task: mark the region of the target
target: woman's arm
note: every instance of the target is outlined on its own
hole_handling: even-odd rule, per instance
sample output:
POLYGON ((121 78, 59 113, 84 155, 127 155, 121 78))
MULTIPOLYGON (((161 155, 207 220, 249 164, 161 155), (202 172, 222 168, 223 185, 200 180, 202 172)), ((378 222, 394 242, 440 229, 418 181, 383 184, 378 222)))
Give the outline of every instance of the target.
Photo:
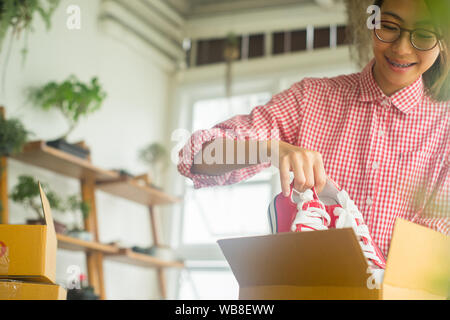
POLYGON ((269 161, 280 170, 280 179, 282 190, 285 195, 289 195, 291 180, 289 172, 294 172, 294 188, 302 192, 313 187, 320 193, 323 189, 326 183, 326 175, 322 158, 320 153, 295 146, 282 141, 266 140, 268 141, 252 141, 246 140, 241 143, 246 145, 239 154, 238 144, 237 140, 230 140, 218 139, 203 144, 202 151, 195 155, 191 173, 196 174, 202 174, 212 176, 219 176, 229 172, 269 161), (213 143, 217 143, 214 146, 216 151, 222 150, 222 156, 215 157, 215 152, 208 150, 208 146, 213 143), (212 159, 205 159, 209 154, 212 159), (214 162, 219 159, 220 163, 214 162))
POLYGON ((194 163, 191 168, 191 173, 196 174, 202 174, 212 176, 219 176, 232 171, 249 167, 254 165, 263 163, 262 158, 265 156, 270 159, 271 153, 271 140, 265 141, 251 141, 249 140, 241 141, 241 149, 238 145, 238 140, 233 140, 217 139, 203 144, 202 151, 197 153, 194 158, 194 163), (222 159, 221 163, 212 163, 206 159, 209 154, 214 158, 217 148, 222 148, 222 159), (215 143, 217 147, 212 153, 208 152, 207 147, 213 143, 215 143), (253 144, 252 150, 250 150, 250 145, 253 144))

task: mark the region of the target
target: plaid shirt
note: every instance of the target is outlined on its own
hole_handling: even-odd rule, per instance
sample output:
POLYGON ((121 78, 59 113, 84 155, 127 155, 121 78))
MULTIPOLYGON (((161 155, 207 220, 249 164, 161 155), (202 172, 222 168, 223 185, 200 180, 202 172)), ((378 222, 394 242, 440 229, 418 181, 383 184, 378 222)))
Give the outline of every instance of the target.
POLYGON ((330 78, 307 78, 293 85, 288 89, 276 95, 265 105, 254 108, 250 115, 239 115, 217 125, 213 129, 196 131, 180 152, 179 173, 193 180, 195 188, 236 183, 252 176, 271 164, 263 163, 217 176, 196 175, 190 172, 194 155, 201 150, 203 143, 220 137, 234 139, 269 139, 267 130, 278 130, 277 138, 291 144, 321 153, 326 173, 343 188, 347 191, 361 212, 375 242, 383 252, 387 254, 396 217, 419 223, 445 234, 449 234, 450 196, 450 138, 449 102, 438 103, 425 94, 423 81, 420 77, 416 82, 389 97, 384 94, 374 80, 372 72, 373 60, 362 72, 330 78))

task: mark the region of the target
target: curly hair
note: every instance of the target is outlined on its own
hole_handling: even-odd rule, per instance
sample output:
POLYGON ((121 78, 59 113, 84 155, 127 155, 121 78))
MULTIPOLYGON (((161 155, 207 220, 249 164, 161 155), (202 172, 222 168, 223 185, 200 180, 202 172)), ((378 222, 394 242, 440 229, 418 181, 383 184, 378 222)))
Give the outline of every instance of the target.
MULTIPOLYGON (((441 50, 439 56, 433 65, 423 75, 424 84, 427 90, 427 94, 436 101, 444 102, 450 100, 450 54, 449 50, 450 46, 450 1, 434 0, 424 0, 431 14, 435 28, 440 35, 439 45, 441 50)), ((366 11, 369 6, 374 4, 380 7, 384 4, 384 0, 345 0, 348 22, 347 35, 350 45, 350 54, 352 59, 361 67, 365 66, 373 57, 373 50, 371 33, 366 24, 368 16, 366 11)))

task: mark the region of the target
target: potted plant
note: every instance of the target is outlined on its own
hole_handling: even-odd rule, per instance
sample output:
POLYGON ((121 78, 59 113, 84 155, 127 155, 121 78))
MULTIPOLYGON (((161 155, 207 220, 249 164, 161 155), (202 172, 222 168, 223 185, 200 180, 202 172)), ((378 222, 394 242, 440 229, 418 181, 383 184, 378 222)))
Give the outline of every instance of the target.
MULTIPOLYGON (((72 212, 76 217, 78 212, 81 212, 81 216, 83 221, 89 217, 90 211, 90 205, 86 202, 81 200, 78 195, 73 195, 68 197, 65 208, 67 211, 72 212)), ((93 241, 93 234, 84 230, 81 221, 79 221, 74 223, 74 225, 67 233, 68 235, 82 240, 89 241, 93 241)))
MULTIPOLYGON (((14 187, 10 197, 14 202, 19 203, 26 207, 27 209, 31 209, 36 215, 36 219, 28 219, 26 224, 45 224, 45 220, 43 215, 42 208, 39 198, 40 195, 38 182, 31 176, 23 175, 18 177, 19 181, 18 184, 14 187)), ((49 201, 50 207, 55 210, 63 211, 63 204, 62 199, 49 189, 46 184, 41 184, 49 201)), ((66 230, 66 226, 60 222, 54 221, 55 229, 57 233, 64 233, 66 230)))
POLYGON ((7 120, 0 116, 0 157, 12 155, 12 154, 21 152, 28 139, 30 132, 27 131, 21 121, 17 119, 11 119, 7 120))
POLYGON ((139 159, 149 167, 149 173, 150 179, 146 179, 149 184, 155 187, 151 182, 152 179, 157 183, 161 183, 161 181, 156 180, 161 177, 161 173, 167 168, 168 157, 168 153, 166 149, 162 144, 156 143, 152 143, 139 151, 139 159))
MULTIPOLYGON (((19 37, 23 31, 30 32, 32 29, 33 18, 37 12, 41 17, 48 30, 50 27, 50 21, 52 15, 58 6, 60 1, 58 0, 0 0, 0 50, 1 50, 3 42, 9 30, 12 29, 12 36, 19 37)), ((26 53, 26 49, 22 52, 26 53)))
MULTIPOLYGON (((24 127, 20 120, 16 119, 11 119, 7 120, 2 116, 0 114, 0 158, 8 156, 22 151, 23 147, 27 141, 29 133, 24 127)), ((0 179, 2 176, 4 167, 3 161, 0 161, 0 179)), ((0 199, 0 212, 4 211, 3 210, 3 205, 0 199)))
POLYGON ((100 108, 106 96, 96 77, 92 78, 90 83, 84 83, 80 81, 72 74, 69 78, 61 83, 51 82, 41 87, 35 88, 31 88, 28 93, 29 101, 35 105, 45 110, 55 108, 59 110, 68 122, 68 130, 59 138, 55 140, 46 142, 49 145, 82 158, 87 158, 90 151, 75 144, 69 144, 66 140, 79 123, 80 118, 96 111, 100 108))
POLYGON ((68 288, 67 293, 67 300, 98 300, 99 296, 95 294, 93 287, 88 284, 87 277, 85 274, 80 274, 79 279, 79 285, 74 288, 68 288))
MULTIPOLYGON (((38 13, 49 30, 50 26, 51 17, 59 4, 59 0, 0 0, 0 53, 2 50, 4 40, 11 29, 11 33, 9 47, 5 60, 4 66, 6 66, 8 62, 11 50, 12 42, 14 38, 18 39, 24 31, 28 34, 32 29, 33 18, 38 13)), ((6 77, 6 67, 4 67, 2 77, 2 87, 4 92, 5 79, 6 77)), ((22 52, 23 59, 25 59, 27 52, 27 43, 25 42, 22 52)))

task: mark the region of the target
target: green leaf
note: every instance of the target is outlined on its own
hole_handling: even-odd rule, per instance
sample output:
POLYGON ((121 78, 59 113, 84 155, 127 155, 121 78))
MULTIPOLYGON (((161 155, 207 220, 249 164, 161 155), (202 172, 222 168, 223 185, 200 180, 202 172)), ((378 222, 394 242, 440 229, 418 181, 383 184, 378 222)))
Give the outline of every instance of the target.
POLYGON ((96 77, 92 78, 89 83, 84 83, 78 80, 75 75, 70 75, 66 80, 60 83, 51 82, 41 87, 28 89, 28 99, 30 103, 45 110, 54 108, 59 110, 66 119, 69 125, 69 130, 64 136, 68 135, 73 128, 77 125, 81 117, 92 113, 98 110, 106 97, 106 94, 100 86, 96 77))

